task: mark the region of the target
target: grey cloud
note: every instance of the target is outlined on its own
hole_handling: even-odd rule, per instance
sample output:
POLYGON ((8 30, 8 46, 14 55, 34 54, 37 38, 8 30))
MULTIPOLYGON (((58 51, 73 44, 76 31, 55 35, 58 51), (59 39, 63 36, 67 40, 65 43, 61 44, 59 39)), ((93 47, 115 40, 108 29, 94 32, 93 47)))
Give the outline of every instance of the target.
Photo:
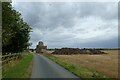
MULTIPOLYGON (((109 34, 107 40, 114 35, 117 29, 116 20, 117 22, 117 7, 116 3, 99 3, 89 2, 75 3, 53 2, 54 3, 49 2, 45 3, 41 2, 37 3, 38 2, 20 2, 22 3, 17 3, 13 5, 17 11, 18 10, 21 14, 22 12, 22 16, 27 23, 33 28, 33 33, 31 33, 31 42, 33 42, 35 46, 39 40, 41 40, 45 42, 50 47, 59 47, 68 46, 75 47, 77 44, 77 42, 81 42, 82 39, 84 41, 83 37, 84 38, 87 40, 86 43, 79 43, 82 44, 84 46, 89 46, 89 44, 92 45, 91 40, 91 38, 89 41, 89 37, 93 38, 95 40, 93 41, 97 41, 99 36, 102 39, 103 39, 104 34, 109 34)), ((101 40, 101 45, 102 43, 102 41, 105 45, 105 42, 103 41, 101 40)), ((99 43, 95 42, 96 43, 96 47, 99 43)), ((111 40, 111 44, 113 40, 111 40)))
POLYGON ((57 2, 51 3, 44 3, 38 2, 40 3, 32 2, 34 3, 29 2, 31 3, 17 3, 22 5, 22 7, 18 7, 20 11, 24 11, 21 13, 24 13, 23 16, 28 23, 29 23, 31 27, 37 27, 45 29, 47 28, 50 29, 50 30, 55 28, 56 27, 62 26, 67 27, 72 27, 74 24, 74 17, 77 17, 81 19, 85 17, 92 16, 98 16, 102 18, 111 20, 113 17, 113 19, 117 19, 116 17, 117 13, 116 11, 117 8, 111 5, 114 5, 114 3, 90 3, 92 2, 84 3, 71 3, 72 5, 67 4, 69 3, 61 3, 57 2), (109 6, 112 6, 114 11, 108 9, 109 6))
POLYGON ((117 48, 118 46, 118 37, 114 37, 114 38, 108 40, 104 40, 96 41, 89 43, 90 42, 86 43, 83 44, 78 42, 74 44, 70 47, 72 47, 74 45, 74 46, 84 48, 84 47, 87 48, 92 48, 90 47, 95 48, 117 48))
POLYGON ((65 41, 63 42, 65 43, 58 42, 60 41, 56 42, 44 42, 47 43, 50 47, 48 48, 53 48, 57 47, 58 48, 65 47, 69 47, 73 48, 71 47, 78 48, 117 48, 118 46, 118 37, 115 38, 107 40, 97 41, 95 41, 90 43, 90 42, 85 43, 81 43, 74 41, 74 43, 69 43, 65 41), (64 44, 65 44, 65 45, 64 46, 64 44))
POLYGON ((81 3, 81 5, 77 4, 80 6, 80 10, 79 11, 80 17, 96 16, 98 17, 98 16, 102 18, 103 19, 109 20, 116 19, 117 19, 117 7, 118 9, 117 3, 100 3, 92 2, 94 3, 89 2, 91 3, 81 3))

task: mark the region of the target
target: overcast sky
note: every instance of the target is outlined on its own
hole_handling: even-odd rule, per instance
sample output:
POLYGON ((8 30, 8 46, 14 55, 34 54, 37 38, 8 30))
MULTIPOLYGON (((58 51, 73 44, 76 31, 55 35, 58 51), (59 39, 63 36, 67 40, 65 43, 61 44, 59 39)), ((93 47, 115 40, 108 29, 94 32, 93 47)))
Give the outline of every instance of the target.
POLYGON ((98 47, 106 47, 108 48, 113 47, 117 47, 118 45, 118 18, 117 20, 118 14, 118 3, 102 2, 103 3, 97 2, 72 2, 27 2, 15 2, 11 4, 13 5, 13 7, 22 14, 23 19, 33 28, 33 33, 32 31, 30 35, 31 37, 30 42, 34 43, 33 44, 31 47, 31 48, 35 48, 35 47, 39 41, 43 41, 48 47, 48 48, 52 48, 71 47, 77 47, 81 48, 86 47, 98 47))

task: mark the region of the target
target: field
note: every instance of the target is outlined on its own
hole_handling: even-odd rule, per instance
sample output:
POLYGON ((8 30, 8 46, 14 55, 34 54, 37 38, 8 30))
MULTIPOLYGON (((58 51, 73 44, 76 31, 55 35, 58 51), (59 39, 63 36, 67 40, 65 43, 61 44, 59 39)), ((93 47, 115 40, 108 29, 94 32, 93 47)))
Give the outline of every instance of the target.
POLYGON ((110 78, 117 78, 118 76, 118 50, 102 50, 107 53, 109 54, 94 55, 83 54, 75 55, 53 55, 56 57, 60 59, 66 61, 64 62, 68 62, 75 65, 80 66, 78 65, 88 68, 90 70, 99 72, 100 73, 105 75, 110 78))

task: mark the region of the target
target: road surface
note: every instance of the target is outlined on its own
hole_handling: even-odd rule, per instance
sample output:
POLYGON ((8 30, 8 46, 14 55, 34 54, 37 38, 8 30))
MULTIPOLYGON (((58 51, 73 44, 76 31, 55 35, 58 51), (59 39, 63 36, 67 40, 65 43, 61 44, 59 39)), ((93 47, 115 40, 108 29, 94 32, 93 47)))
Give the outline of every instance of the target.
POLYGON ((46 57, 40 54, 34 54, 34 57, 33 66, 31 78, 78 78, 78 77, 74 75, 67 70, 57 64, 46 57))

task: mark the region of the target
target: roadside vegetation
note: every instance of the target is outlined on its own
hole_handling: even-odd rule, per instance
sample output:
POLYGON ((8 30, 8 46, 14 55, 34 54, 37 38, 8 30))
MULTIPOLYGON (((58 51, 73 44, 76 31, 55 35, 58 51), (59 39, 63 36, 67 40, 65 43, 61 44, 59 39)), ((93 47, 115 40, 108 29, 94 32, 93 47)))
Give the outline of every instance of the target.
POLYGON ((2 77, 3 75, 3 78, 30 78, 32 69, 32 64, 33 54, 29 53, 27 53, 23 56, 21 57, 23 58, 13 61, 12 63, 8 64, 7 63, 5 67, 4 68, 3 73, 2 77))
MULTIPOLYGON (((46 54, 45 56, 46 56, 50 59, 62 66, 66 69, 68 70, 77 76, 81 78, 102 78, 106 78, 106 76, 97 72, 98 71, 93 71, 79 65, 75 65, 70 63, 71 62, 66 62, 66 61, 58 58, 50 54, 46 54)), ((104 79, 104 80, 105 80, 106 79, 104 79)))
POLYGON ((28 47, 30 46, 29 39, 30 41, 30 36, 29 36, 32 29, 26 22, 25 23, 21 15, 21 13, 20 13, 13 8, 10 2, 2 2, 2 55, 5 55, 7 53, 13 53, 11 54, 22 52, 27 49, 28 49, 28 47))
MULTIPOLYGON (((33 58, 32 54, 27 52, 28 53, 24 53, 24 51, 28 51, 29 47, 31 44, 30 42, 29 44, 30 37, 30 33, 32 30, 32 28, 25 22, 24 21, 22 17, 21 13, 20 13, 13 8, 11 2, 2 2, 2 56, 14 54, 21 53, 19 56, 19 58, 14 60, 7 60, 9 61, 3 64, 6 64, 2 67, 3 69, 2 73, 3 71, 2 77, 5 78, 22 78, 29 77, 30 73, 28 69, 29 69, 29 66, 32 62, 32 58, 33 58)), ((2 59, 2 63, 3 62, 8 58, 5 58, 4 61, 2 59)), ((12 58, 12 57, 13 56, 9 57, 12 58)))
POLYGON ((83 55, 85 54, 81 55, 82 54, 76 55, 52 55, 56 57, 57 57, 57 58, 65 61, 75 65, 79 65, 87 68, 90 70, 94 71, 94 70, 105 75, 110 78, 118 78, 118 50, 102 50, 107 53, 109 54, 92 55, 83 55))
POLYGON ((92 55, 87 54, 67 55, 61 54, 63 55, 51 54, 53 51, 47 51, 48 54, 46 56, 55 62, 59 64, 68 70, 81 78, 97 78, 110 79, 114 80, 118 79, 118 54, 119 50, 101 50, 104 52, 109 54, 92 55))

